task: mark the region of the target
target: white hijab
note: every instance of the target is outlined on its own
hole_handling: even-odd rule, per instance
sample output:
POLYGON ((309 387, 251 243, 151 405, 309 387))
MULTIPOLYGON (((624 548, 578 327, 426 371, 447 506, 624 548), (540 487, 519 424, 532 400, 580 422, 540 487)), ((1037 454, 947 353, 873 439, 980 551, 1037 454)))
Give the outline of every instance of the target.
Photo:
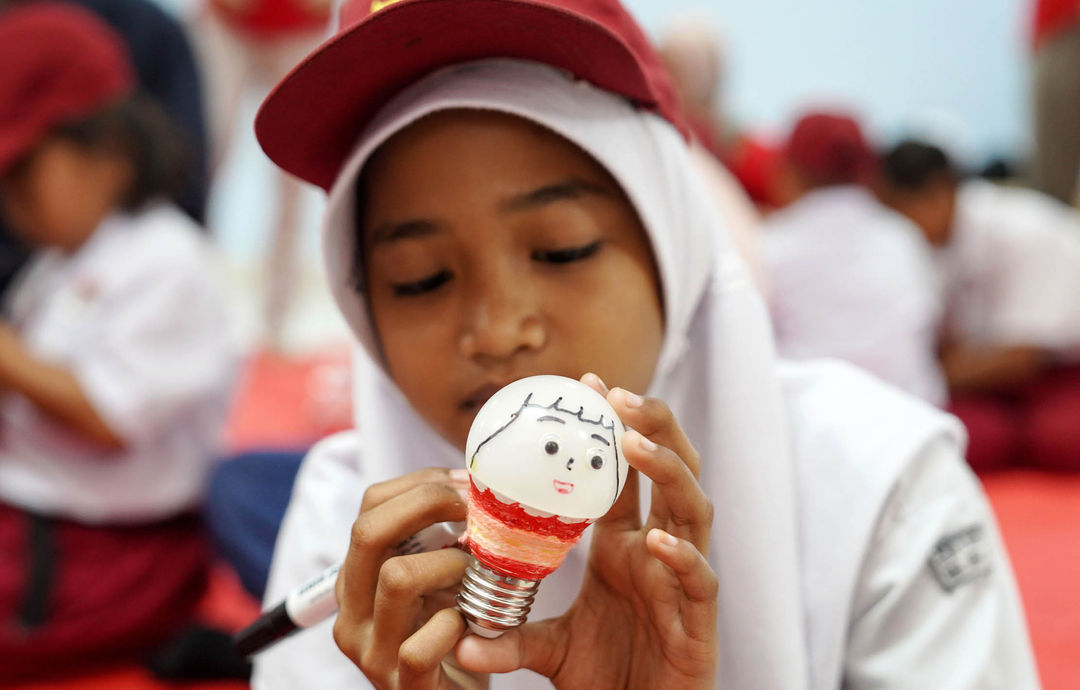
MULTIPOLYGON (((539 64, 507 60, 488 60, 447 68, 412 85, 388 104, 365 131, 331 191, 324 230, 324 253, 334 297, 361 345, 355 368, 355 409, 365 476, 375 483, 430 465, 462 466, 462 455, 418 417, 382 367, 363 298, 352 287, 356 179, 364 163, 386 139, 429 113, 450 109, 486 109, 519 116, 552 130, 590 154, 622 185, 649 233, 662 282, 666 324, 664 342, 650 393, 667 401, 703 458, 701 482, 716 509, 709 560, 719 576, 721 674, 719 687, 767 689, 803 687, 807 679, 803 610, 800 594, 794 479, 766 311, 690 160, 686 143, 666 120, 632 107, 626 100, 539 64)), ((575 596, 580 580, 557 579, 558 571, 542 585, 536 611, 558 612, 558 605, 545 607, 544 600, 560 599, 564 609, 575 596)), ((579 546, 576 563, 560 570, 579 573, 585 550, 579 546)), ((642 487, 643 504, 648 504, 647 482, 642 487)))

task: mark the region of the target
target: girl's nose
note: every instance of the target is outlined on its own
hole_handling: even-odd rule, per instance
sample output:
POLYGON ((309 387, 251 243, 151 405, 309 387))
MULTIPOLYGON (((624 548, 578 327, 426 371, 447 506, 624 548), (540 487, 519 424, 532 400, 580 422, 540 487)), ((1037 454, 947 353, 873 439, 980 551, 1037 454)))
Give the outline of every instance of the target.
POLYGON ((566 470, 570 470, 572 469, 572 465, 574 462, 574 460, 571 456, 568 461, 566 465, 566 470))
POLYGON ((467 293, 467 303, 460 342, 462 353, 469 358, 485 357, 503 360, 523 350, 540 349, 546 342, 546 331, 533 291, 527 283, 527 278, 506 275, 501 278, 490 275, 467 293))

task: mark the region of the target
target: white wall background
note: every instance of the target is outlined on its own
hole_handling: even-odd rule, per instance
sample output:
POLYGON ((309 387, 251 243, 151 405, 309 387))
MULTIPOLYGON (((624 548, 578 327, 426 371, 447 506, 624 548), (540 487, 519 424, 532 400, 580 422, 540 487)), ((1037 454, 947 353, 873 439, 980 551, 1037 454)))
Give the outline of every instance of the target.
POLYGON ((674 12, 694 12, 711 20, 727 46, 729 82, 726 95, 729 111, 740 124, 782 133, 805 104, 845 104, 863 116, 872 132, 882 139, 893 138, 917 122, 931 120, 952 131, 957 146, 975 160, 998 154, 1022 154, 1027 150, 1029 119, 1027 90, 1029 1, 1021 0, 624 0, 655 37, 674 12))

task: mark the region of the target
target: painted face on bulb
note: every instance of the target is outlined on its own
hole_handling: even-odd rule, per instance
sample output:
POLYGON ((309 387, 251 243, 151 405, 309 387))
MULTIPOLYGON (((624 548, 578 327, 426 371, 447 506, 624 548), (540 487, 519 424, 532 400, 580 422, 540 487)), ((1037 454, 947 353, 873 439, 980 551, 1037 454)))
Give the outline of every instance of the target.
POLYGON ((520 380, 501 389, 484 404, 472 425, 466 446, 466 464, 479 489, 490 489, 497 498, 506 503, 517 502, 528 511, 542 515, 549 514, 572 520, 593 520, 605 514, 614 503, 625 483, 628 469, 620 448, 624 427, 606 400, 590 388, 572 379, 555 376, 536 376, 520 380))

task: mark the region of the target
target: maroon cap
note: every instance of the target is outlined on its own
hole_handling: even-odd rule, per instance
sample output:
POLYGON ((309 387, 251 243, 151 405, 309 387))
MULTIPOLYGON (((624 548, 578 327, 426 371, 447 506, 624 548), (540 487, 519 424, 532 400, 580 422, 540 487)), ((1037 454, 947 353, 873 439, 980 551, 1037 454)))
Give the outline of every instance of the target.
POLYGON ((784 149, 785 156, 792 164, 817 183, 828 184, 852 183, 858 181, 875 159, 875 155, 869 147, 857 122, 849 116, 824 112, 805 115, 797 122, 784 149))
POLYGON ((0 156, 0 173, 4 171, 37 143, 51 129, 57 125, 88 116, 133 91, 134 79, 125 44, 104 22, 88 11, 76 6, 56 3, 27 3, 0 12, 0 156))
POLYGON ((640 106, 654 110, 687 133, 664 64, 640 28, 617 0, 348 0, 341 13, 341 30, 293 70, 266 98, 255 120, 256 135, 269 157, 284 170, 328 190, 364 126, 389 99, 415 81, 443 66, 487 58, 505 57, 533 61, 560 68, 603 89, 622 95, 640 106))

